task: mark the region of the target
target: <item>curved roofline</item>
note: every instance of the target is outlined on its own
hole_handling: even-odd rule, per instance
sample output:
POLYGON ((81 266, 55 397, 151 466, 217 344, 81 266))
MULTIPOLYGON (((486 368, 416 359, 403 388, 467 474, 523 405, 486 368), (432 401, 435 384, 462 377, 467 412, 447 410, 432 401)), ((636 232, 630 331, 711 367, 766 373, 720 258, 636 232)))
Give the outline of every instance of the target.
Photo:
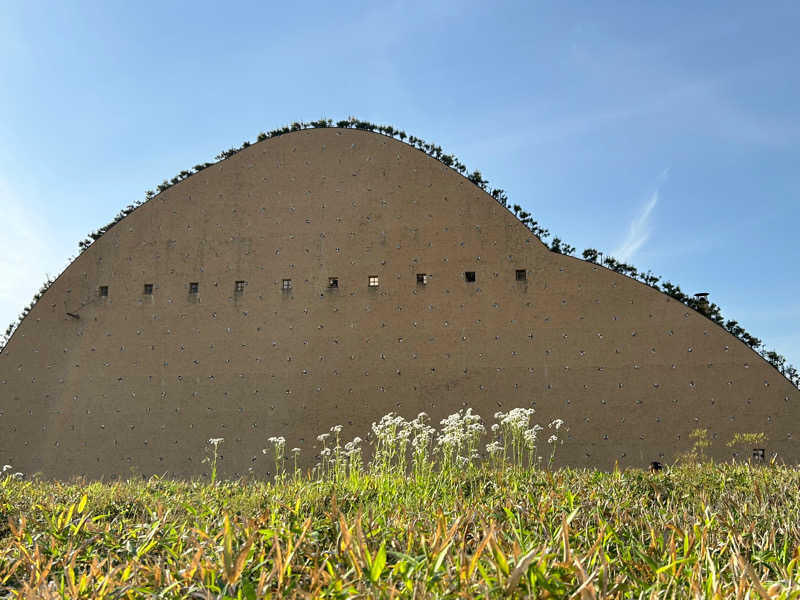
MULTIPOLYGON (((112 228, 143 206, 158 198, 162 193, 210 167, 217 166, 251 147, 285 135, 319 129, 354 130, 373 135, 382 136, 411 147, 447 167, 476 187, 505 209, 548 251, 585 263, 590 263, 632 280, 682 304, 721 328, 748 348, 800 390, 800 379, 794 381, 765 357, 766 351, 762 354, 720 323, 658 287, 651 285, 625 273, 619 272, 603 264, 577 257, 548 247, 537 233, 524 223, 510 207, 504 190, 497 188, 489 192, 489 181, 484 179, 478 170, 472 171, 478 181, 464 174, 469 170, 455 155, 444 154, 440 146, 428 143, 423 139, 408 135, 402 130, 395 130, 393 126, 377 125, 351 117, 344 121, 338 121, 334 127, 332 119, 324 119, 308 122, 295 122, 290 126, 259 134, 255 142, 244 141, 241 147, 222 151, 215 157, 217 162, 194 165, 191 171, 182 171, 169 182, 165 180, 157 186, 158 192, 147 190, 145 201, 138 201, 127 206, 108 224, 94 231, 79 244, 80 251, 54 279, 48 281, 40 290, 15 323, 10 324, 11 333, 0 347, 1 354, 11 341, 19 327, 33 310, 40 299, 46 292, 86 250, 90 248, 112 228), (441 157, 446 157, 451 164, 443 161, 441 157)), ((538 231, 550 233, 538 227, 538 231)))
MULTIPOLYGON (((82 254, 88 250, 111 229, 142 207, 155 200, 164 192, 207 169, 218 165, 232 158, 244 150, 264 142, 295 133, 318 129, 352 130, 388 138, 412 148, 435 160, 451 170, 485 193, 506 210, 532 234, 545 249, 550 250, 537 234, 530 230, 505 203, 500 201, 487 191, 488 181, 481 179, 485 186, 479 185, 454 166, 448 164, 414 144, 379 131, 362 126, 365 122, 351 118, 347 122, 357 126, 351 127, 338 126, 344 121, 338 121, 337 126, 333 126, 331 120, 322 120, 314 122, 295 122, 292 129, 286 127, 282 129, 260 134, 255 142, 244 141, 242 147, 221 151, 214 163, 204 162, 201 169, 197 169, 200 164, 194 166, 192 172, 184 170, 187 175, 176 182, 172 183, 165 180, 157 186, 158 192, 149 190, 145 193, 146 197, 144 201, 136 201, 118 213, 114 220, 90 233, 79 245, 80 250, 77 256, 71 259, 58 275, 44 284, 34 297, 33 301, 23 309, 23 313, 9 326, 10 334, 0 345, 0 354, 4 351, 19 327, 36 305, 41 297, 82 254)), ((407 136, 403 130, 396 133, 418 141, 425 145, 425 141, 415 136, 407 136)), ((455 166, 462 165, 465 172, 469 170, 453 155, 441 155, 453 157, 455 166)), ((432 147, 442 149, 434 144, 427 144, 432 147)), ((504 195, 504 190, 498 189, 500 193, 504 195)), ((481 174, 477 170, 472 173, 481 174)))
POLYGON ((782 376, 800 389, 798 385, 778 369, 763 356, 751 346, 746 343, 739 336, 734 335, 721 324, 712 319, 707 315, 675 298, 663 290, 648 284, 624 273, 617 272, 605 265, 582 259, 578 257, 566 254, 556 253, 564 257, 578 262, 582 264, 586 264, 605 269, 616 276, 623 277, 633 281, 634 283, 647 288, 662 295, 669 301, 677 302, 698 315, 704 318, 713 325, 718 327, 740 343, 748 350, 755 354, 757 358, 776 370, 778 374, 782 376))

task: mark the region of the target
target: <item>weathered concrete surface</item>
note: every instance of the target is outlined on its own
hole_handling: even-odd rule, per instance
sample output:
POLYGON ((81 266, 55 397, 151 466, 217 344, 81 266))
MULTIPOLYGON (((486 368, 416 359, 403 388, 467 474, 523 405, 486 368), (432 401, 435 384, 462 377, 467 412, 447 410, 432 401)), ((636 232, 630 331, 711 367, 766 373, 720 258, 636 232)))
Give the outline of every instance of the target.
POLYGON ((753 351, 708 319, 647 286, 592 264, 550 252, 509 212, 462 176, 409 146, 385 136, 355 130, 319 129, 294 133, 257 144, 167 190, 123 220, 69 266, 20 326, 0 358, 0 463, 52 477, 112 477, 137 473, 193 476, 208 471, 201 463, 205 441, 224 436, 220 469, 227 475, 270 471, 272 457, 260 454, 269 435, 283 434, 311 462, 317 434, 340 422, 346 435, 365 435, 370 423, 391 410, 411 418, 424 409, 437 420, 467 405, 489 419, 495 411, 534 404, 541 422, 560 416, 571 427, 560 457, 572 465, 644 466, 651 460, 669 460, 689 447, 689 431, 708 427, 717 459, 732 456, 725 443, 736 432, 766 432, 766 451, 792 463, 799 460, 800 393, 753 351), (233 292, 236 280, 247 281, 243 294, 233 292), (429 274, 428 285, 417 285, 417 273, 429 274), (516 269, 527 269, 526 282, 516 281, 516 269), (198 296, 189 295, 189 282, 199 282, 198 296), (368 276, 380 277, 378 288, 368 288, 368 276), (328 289, 328 277, 338 277, 339 289, 328 289), (465 270, 477 273, 475 283, 465 282, 465 270), (143 294, 146 282, 155 285, 152 297, 143 294), (107 299, 97 295, 101 285, 110 287, 107 299), (282 279, 292 279, 291 291, 282 290, 282 279))

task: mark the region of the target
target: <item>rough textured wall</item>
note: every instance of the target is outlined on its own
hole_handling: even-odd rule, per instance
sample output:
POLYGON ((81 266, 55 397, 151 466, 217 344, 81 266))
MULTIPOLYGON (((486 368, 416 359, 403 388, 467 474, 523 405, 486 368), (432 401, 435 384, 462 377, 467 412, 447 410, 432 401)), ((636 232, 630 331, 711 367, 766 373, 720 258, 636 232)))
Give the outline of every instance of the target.
POLYGON ((283 434, 312 461, 317 434, 336 424, 345 425, 344 436, 365 435, 371 422, 392 410, 410 418, 424 410, 437 420, 468 405, 485 417, 516 406, 536 406, 539 423, 560 416, 571 427, 560 457, 572 465, 645 466, 650 460, 668 460, 690 447, 689 431, 708 427, 718 459, 731 457, 724 443, 736 432, 766 432, 766 450, 794 463, 799 457, 800 392, 750 349, 707 318, 641 283, 593 264, 550 252, 512 214, 462 176, 407 145, 381 135, 354 130, 318 129, 293 133, 259 143, 165 191, 116 225, 66 269, 19 327, 0 358, 0 463, 53 477, 152 474, 192 477, 208 470, 201 462, 206 439, 224 436, 220 468, 227 475, 270 471, 272 458, 260 454, 268 436, 283 434), (378 287, 368 287, 370 275, 380 278, 378 287), (465 271, 475 271, 475 282, 466 281, 465 271), (416 274, 427 274, 427 283, 419 285, 416 274), (515 271, 525 269, 526 279, 519 282, 515 271))

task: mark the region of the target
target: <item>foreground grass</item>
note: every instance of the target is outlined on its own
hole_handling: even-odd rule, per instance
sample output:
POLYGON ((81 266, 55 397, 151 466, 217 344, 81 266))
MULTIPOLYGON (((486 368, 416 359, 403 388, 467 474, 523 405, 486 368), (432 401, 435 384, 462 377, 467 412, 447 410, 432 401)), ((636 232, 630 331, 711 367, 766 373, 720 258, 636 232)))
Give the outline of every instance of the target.
POLYGON ((154 595, 167 598, 382 597, 686 598, 800 598, 800 472, 792 468, 737 465, 679 467, 660 473, 486 469, 409 478, 393 474, 357 474, 340 481, 231 482, 209 483, 149 479, 107 484, 77 482, 68 484, 0 478, 0 597, 135 598, 154 595))

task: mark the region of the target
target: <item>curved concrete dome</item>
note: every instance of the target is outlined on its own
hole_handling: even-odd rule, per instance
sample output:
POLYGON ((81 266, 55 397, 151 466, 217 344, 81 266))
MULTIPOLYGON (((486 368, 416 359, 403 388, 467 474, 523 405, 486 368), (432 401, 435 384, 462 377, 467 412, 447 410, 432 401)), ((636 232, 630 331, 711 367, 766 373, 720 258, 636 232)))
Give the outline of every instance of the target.
POLYGON ((313 461, 316 434, 342 423, 345 436, 364 435, 372 422, 391 410, 410 418, 425 410, 435 421, 467 405, 489 420, 495 411, 534 405, 539 423, 560 416, 571 429, 559 456, 569 465, 644 466, 653 460, 669 460, 690 447, 689 432, 707 427, 718 459, 732 456, 725 443, 736 432, 766 432, 766 452, 797 462, 800 392, 754 352, 708 319, 658 291, 599 266, 548 251, 508 210, 459 174, 401 141, 364 131, 331 128, 300 131, 258 143, 168 189, 121 221, 71 264, 43 296, 0 355, 0 461, 23 471, 52 477, 154 474, 192 477, 208 470, 201 462, 207 439, 224 436, 220 466, 225 475, 270 471, 271 457, 260 454, 268 436, 285 434, 289 447, 302 446, 306 462, 313 461))

